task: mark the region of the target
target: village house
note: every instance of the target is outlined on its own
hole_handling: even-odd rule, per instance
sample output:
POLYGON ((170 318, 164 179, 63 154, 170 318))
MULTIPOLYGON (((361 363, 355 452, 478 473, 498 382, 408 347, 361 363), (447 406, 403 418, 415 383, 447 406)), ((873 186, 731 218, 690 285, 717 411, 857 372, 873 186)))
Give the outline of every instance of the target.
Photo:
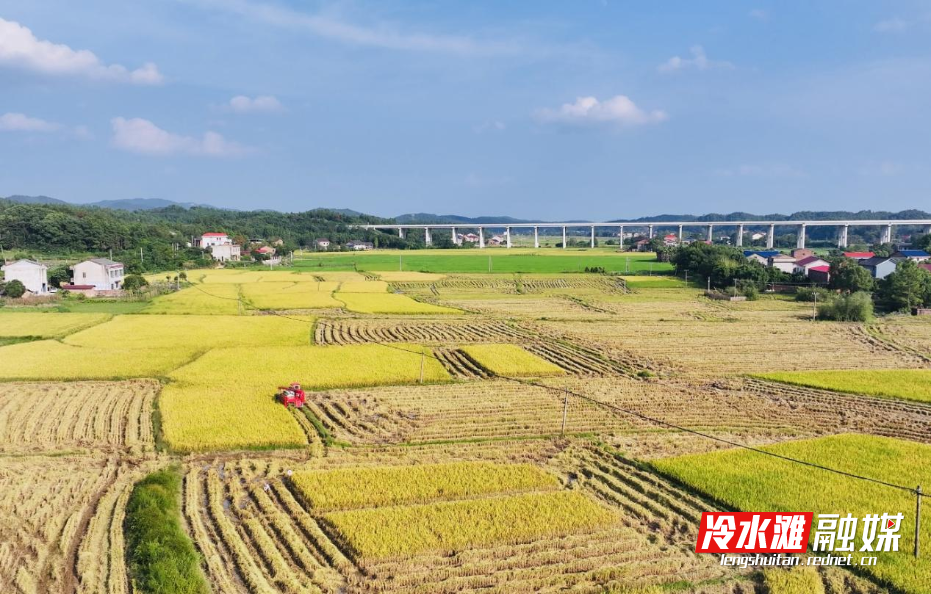
POLYGON ((94 258, 77 264, 72 268, 73 276, 70 284, 74 286, 91 286, 97 290, 117 290, 122 289, 124 270, 123 264, 104 258, 94 258))
POLYGON ((821 284, 828 284, 830 281, 830 265, 820 265, 808 268, 807 271, 808 278, 813 282, 821 284))
POLYGON ((911 260, 917 262, 922 262, 931 259, 931 254, 930 254, 923 250, 911 249, 905 249, 894 252, 891 257, 911 260))
POLYGON ((503 236, 499 235, 493 235, 488 241, 489 245, 500 245, 505 242, 505 238, 503 236))
POLYGON ((240 246, 231 243, 227 244, 223 244, 213 245, 210 247, 211 255, 215 260, 223 262, 228 261, 239 261, 241 258, 241 250, 240 246))
POLYGON ((0 268, 4 275, 4 281, 9 282, 15 280, 20 281, 28 292, 37 295, 45 295, 49 293, 48 274, 48 266, 28 259, 22 259, 11 263, 6 264, 0 268))
POLYGON ((319 250, 327 250, 330 245, 330 240, 326 238, 320 238, 315 241, 316 248, 319 250))
POLYGON ((793 273, 795 268, 796 260, 797 259, 792 256, 780 254, 779 255, 768 257, 768 266, 775 268, 789 274, 793 273))
POLYGON ((797 260, 802 260, 811 257, 815 256, 814 251, 810 249, 797 248, 790 251, 790 255, 797 260))
POLYGON ((751 261, 755 261, 767 267, 769 263, 769 258, 780 255, 782 254, 778 250, 761 251, 745 250, 743 253, 746 258, 751 261))
POLYGON ((764 239, 767 237, 767 233, 761 232, 754 232, 756 233, 752 233, 750 237, 751 241, 759 241, 764 239))
POLYGON ((203 249, 208 249, 215 245, 228 245, 233 243, 226 233, 222 233, 208 232, 210 233, 205 233, 200 237, 194 239, 194 247, 199 247, 203 249))
POLYGON ((816 256, 810 256, 796 261, 795 266, 795 272, 797 272, 809 276, 809 273, 812 268, 829 266, 829 263, 821 258, 816 256))
POLYGON ((373 243, 369 242, 359 241, 351 241, 346 244, 347 249, 355 251, 365 251, 372 250, 374 247, 373 243))
POLYGON ((843 252, 844 257, 856 260, 864 260, 875 257, 875 252, 843 252))
POLYGON ((665 235, 663 239, 664 245, 669 246, 674 246, 679 244, 679 237, 675 234, 671 233, 665 235))
POLYGON ((460 234, 459 237, 460 242, 477 243, 479 242, 479 236, 474 233, 469 233, 465 234, 460 234))
POLYGON ((875 279, 879 280, 884 278, 895 271, 897 265, 901 258, 889 257, 875 257, 859 261, 860 266, 866 268, 875 279))
POLYGON ((274 256, 276 253, 276 249, 272 247, 268 246, 262 246, 251 251, 266 256, 274 256))

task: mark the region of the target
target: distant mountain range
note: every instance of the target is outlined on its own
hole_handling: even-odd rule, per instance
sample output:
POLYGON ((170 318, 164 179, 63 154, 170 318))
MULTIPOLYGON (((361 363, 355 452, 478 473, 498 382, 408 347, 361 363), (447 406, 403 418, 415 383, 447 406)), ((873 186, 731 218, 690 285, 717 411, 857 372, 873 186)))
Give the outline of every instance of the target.
POLYGON ((151 210, 173 206, 179 206, 185 208, 191 208, 196 206, 205 207, 210 207, 209 205, 190 203, 182 203, 164 199, 150 198, 137 198, 113 200, 105 200, 88 203, 72 203, 42 195, 36 196, 12 195, 3 199, 26 204, 51 204, 95 207, 129 211, 142 210, 151 210))

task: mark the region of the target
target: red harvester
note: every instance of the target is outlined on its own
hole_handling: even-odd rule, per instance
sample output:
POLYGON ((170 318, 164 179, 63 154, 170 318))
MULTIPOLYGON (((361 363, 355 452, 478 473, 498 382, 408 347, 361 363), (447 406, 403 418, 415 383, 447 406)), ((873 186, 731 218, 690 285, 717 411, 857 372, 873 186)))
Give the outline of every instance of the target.
POLYGON ((295 382, 287 386, 279 386, 279 391, 276 396, 279 401, 285 406, 303 407, 305 400, 305 393, 301 388, 300 383, 295 382))

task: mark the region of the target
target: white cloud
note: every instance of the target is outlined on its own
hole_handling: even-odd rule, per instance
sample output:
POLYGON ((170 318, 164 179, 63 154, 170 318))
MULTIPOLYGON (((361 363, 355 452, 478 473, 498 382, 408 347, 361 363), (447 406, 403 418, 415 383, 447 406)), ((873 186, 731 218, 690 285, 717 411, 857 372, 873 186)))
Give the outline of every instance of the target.
POLYGON ((506 126, 504 122, 497 120, 492 121, 487 121, 483 122, 479 125, 474 127, 473 129, 476 133, 481 134, 487 132, 499 132, 505 130, 506 126))
POLYGON ((239 95, 232 98, 228 105, 228 109, 238 113, 263 112, 277 112, 285 110, 283 106, 276 97, 267 95, 258 96, 251 98, 243 95, 239 95))
POLYGON ((0 66, 5 65, 53 76, 80 76, 92 79, 122 82, 145 85, 159 84, 164 80, 154 63, 147 63, 139 69, 131 71, 119 64, 105 65, 95 54, 88 50, 75 50, 64 44, 56 44, 46 40, 39 40, 30 29, 18 23, 0 18, 0 66))
POLYGON ((806 177, 805 172, 788 164, 782 163, 767 163, 763 164, 745 164, 731 168, 718 169, 714 173, 719 176, 724 177, 761 177, 784 178, 799 178, 806 177))
POLYGON ((283 28, 303 30, 317 36, 352 45, 382 48, 386 49, 437 52, 466 55, 494 55, 519 53, 522 49, 515 43, 476 39, 466 36, 423 34, 402 31, 392 24, 381 22, 367 26, 350 23, 331 15, 305 13, 280 6, 255 3, 244 0, 188 0, 194 3, 214 9, 230 11, 252 20, 283 28))
POLYGON ((21 113, 8 112, 0 116, 0 131, 44 132, 50 132, 58 130, 61 126, 57 124, 40 119, 27 116, 21 113))
POLYGON ((894 17, 877 22, 873 27, 874 31, 882 33, 895 33, 903 31, 910 26, 908 22, 898 17, 894 17))
POLYGON ((544 108, 536 111, 535 115, 540 121, 554 123, 577 124, 613 124, 625 126, 631 126, 662 122, 668 118, 667 114, 660 110, 646 111, 640 108, 628 97, 624 95, 618 95, 600 102, 596 97, 578 97, 574 103, 566 103, 555 109, 544 108))
POLYGON ((146 155, 165 156, 180 154, 216 157, 233 157, 248 154, 252 149, 225 139, 222 135, 208 130, 200 139, 176 134, 163 130, 150 121, 142 118, 127 119, 118 117, 111 120, 113 131, 112 144, 122 150, 146 155))
POLYGON ((658 67, 659 72, 674 72, 690 68, 694 68, 701 71, 712 69, 733 69, 735 65, 726 61, 714 61, 708 59, 702 45, 696 45, 690 48, 691 58, 685 58, 678 56, 674 56, 658 67))
POLYGON ((770 15, 768 11, 763 9, 752 9, 748 14, 748 16, 754 19, 762 21, 767 21, 770 15))

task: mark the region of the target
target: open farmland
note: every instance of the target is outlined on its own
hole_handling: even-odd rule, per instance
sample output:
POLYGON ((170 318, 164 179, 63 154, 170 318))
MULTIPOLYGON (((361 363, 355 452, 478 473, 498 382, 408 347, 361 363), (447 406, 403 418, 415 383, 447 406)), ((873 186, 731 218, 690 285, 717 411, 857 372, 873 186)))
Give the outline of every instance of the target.
MULTIPOLYGON (((904 317, 862 324, 810 322, 811 305, 768 294, 753 302, 719 303, 672 277, 560 273, 374 271, 307 267, 300 270, 188 270, 189 285, 155 298, 136 314, 0 313, 27 343, 0 346, 0 487, 22 472, 34 477, 15 493, 9 516, 8 548, 0 544, 0 588, 4 591, 130 591, 122 520, 133 482, 175 464, 183 472, 181 525, 202 557, 201 569, 215 592, 397 592, 678 591, 713 594, 761 592, 781 576, 720 566, 714 558, 693 553, 700 512, 732 506, 683 474, 680 482, 657 468, 672 458, 730 455, 726 442, 777 448, 854 433, 931 447, 931 409, 922 395, 928 364, 920 345, 925 322, 904 317), (296 381, 307 391, 303 408, 286 408, 274 398, 278 387, 296 381), (43 493, 57 511, 42 511, 24 495, 30 489, 43 493), (22 530, 33 516, 53 528, 22 530)), ((836 567, 814 575, 827 592, 879 593, 883 588, 836 567)), ((884 448, 884 458, 869 458, 908 484, 920 482, 911 449, 884 448)), ((757 509, 773 509, 779 502, 761 499, 757 509)), ((931 574, 919 563, 916 580, 931 574)), ((773 469, 765 479, 785 478, 773 469)))
MULTIPOLYGON (((816 513, 835 513, 840 509, 862 518, 867 513, 893 513, 914 509, 914 494, 864 482, 854 482, 843 476, 789 465, 784 461, 745 451, 728 451, 654 461, 655 466, 728 506, 744 510, 771 509, 796 510, 812 510, 816 513)), ((810 441, 791 442, 767 447, 768 451, 812 462, 828 463, 834 468, 882 480, 894 480, 898 477, 911 476, 916 483, 930 484, 931 446, 871 436, 841 435, 810 441)), ((863 570, 894 586, 910 592, 926 592, 931 563, 927 558, 915 560, 911 555, 876 552, 881 562, 875 566, 864 566, 863 570)), ((914 540, 914 514, 905 514, 901 529, 900 551, 912 551, 914 540)), ((931 513, 926 507, 922 513, 922 540, 931 539, 931 513)), ((859 536, 855 542, 858 549, 862 542, 859 536)))

